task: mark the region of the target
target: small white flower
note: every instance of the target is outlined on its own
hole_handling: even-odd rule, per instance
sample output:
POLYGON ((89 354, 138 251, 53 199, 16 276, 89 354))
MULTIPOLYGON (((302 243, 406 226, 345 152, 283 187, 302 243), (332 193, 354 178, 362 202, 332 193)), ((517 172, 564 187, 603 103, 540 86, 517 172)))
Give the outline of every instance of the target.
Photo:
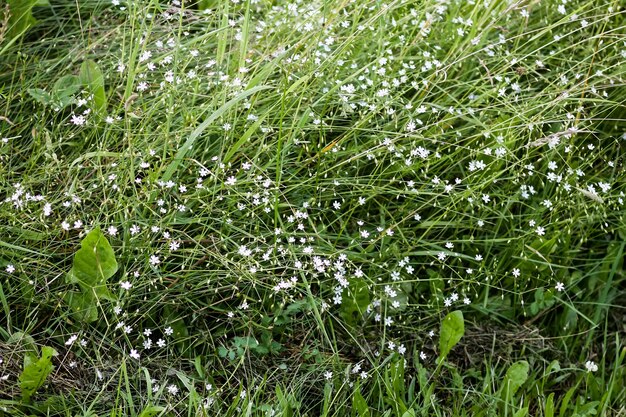
POLYGON ((86 122, 86 120, 84 116, 82 115, 72 115, 72 117, 71 122, 75 125, 79 126, 83 126, 86 122))
POLYGON ((598 369, 598 367, 596 363, 592 361, 587 361, 585 364, 585 368, 586 368, 588 372, 596 372, 598 369))
POLYGON ((78 335, 72 335, 65 343, 66 346, 70 346, 78 339, 78 335))

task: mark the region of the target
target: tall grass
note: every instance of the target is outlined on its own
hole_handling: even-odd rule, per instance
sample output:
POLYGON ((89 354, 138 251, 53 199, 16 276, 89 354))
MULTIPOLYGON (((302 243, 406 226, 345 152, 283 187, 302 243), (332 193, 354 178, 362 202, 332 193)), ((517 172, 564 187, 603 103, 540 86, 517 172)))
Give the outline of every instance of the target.
POLYGON ((164 415, 553 416, 624 415, 624 329, 624 171, 622 155, 626 131, 626 42, 623 6, 617 1, 295 1, 115 1, 37 2, 29 21, 27 2, 12 0, 5 4, 0 39, 0 280, 0 403, 8 415, 164 415), (98 228, 111 246, 118 268, 100 287, 87 288, 69 275, 84 237, 98 228), (25 355, 39 356, 43 345, 55 347, 54 369, 30 401, 24 401, 20 380, 25 355), (443 361, 440 337, 443 318, 453 310, 464 313, 464 336, 443 361))

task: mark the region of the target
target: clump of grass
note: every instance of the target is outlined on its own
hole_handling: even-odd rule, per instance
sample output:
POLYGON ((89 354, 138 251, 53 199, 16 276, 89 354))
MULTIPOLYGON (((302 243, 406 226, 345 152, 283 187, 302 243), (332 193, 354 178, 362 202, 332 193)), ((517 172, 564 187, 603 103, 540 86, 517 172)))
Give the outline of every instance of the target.
MULTIPOLYGON (((0 325, 0 402, 11 414, 155 415, 193 413, 201 415, 516 415, 617 415, 624 412, 624 272, 624 86, 626 49, 623 10, 617 1, 478 2, 444 1, 262 2, 258 1, 138 2, 88 0, 72 4, 33 4, 27 31, 0 31, 0 105, 0 302, 4 318, 0 325), (25 348, 15 335, 27 335, 34 345, 56 348, 55 367, 28 403, 18 401, 21 358, 25 348), (451 352, 441 355, 440 328, 450 312, 462 312, 464 334, 451 352), (86 278, 76 278, 76 258, 81 245, 116 261, 106 274, 97 255, 86 278)), ((11 1, 4 17, 16 12, 11 1)))

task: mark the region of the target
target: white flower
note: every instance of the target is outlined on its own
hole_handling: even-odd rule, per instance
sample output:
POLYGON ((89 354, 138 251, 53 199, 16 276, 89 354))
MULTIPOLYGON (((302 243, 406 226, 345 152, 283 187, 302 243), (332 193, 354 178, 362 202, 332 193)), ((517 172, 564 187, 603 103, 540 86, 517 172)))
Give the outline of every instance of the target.
POLYGON ((135 349, 131 349, 129 356, 134 359, 137 360, 141 359, 140 358, 140 354, 135 349))
POLYGON ((560 292, 562 292, 563 291, 565 287, 563 283, 561 282, 557 282, 556 286, 555 284, 555 289, 560 292))
POLYGON ((120 283, 121 288, 128 291, 129 290, 132 288, 132 284, 128 281, 124 281, 120 283))
POLYGON ((6 267, 6 272, 10 274, 14 272, 15 270, 15 269, 14 265, 10 264, 9 263, 6 267))
POLYGON ((154 266, 158 265, 161 262, 158 256, 154 255, 150 256, 150 264, 154 266))
POLYGON ((84 116, 82 115, 72 115, 72 119, 71 120, 73 124, 79 126, 83 126, 86 122, 86 120, 84 116))
POLYGON ((72 335, 65 343, 66 346, 70 346, 71 345, 78 339, 78 335, 72 335))
POLYGON ((598 369, 598 367, 596 363, 592 361, 587 361, 585 364, 585 368, 586 368, 588 372, 596 372, 598 369))
POLYGON ((136 235, 136 234, 140 233, 140 227, 134 224, 133 224, 130 229, 130 232, 132 236, 136 235))

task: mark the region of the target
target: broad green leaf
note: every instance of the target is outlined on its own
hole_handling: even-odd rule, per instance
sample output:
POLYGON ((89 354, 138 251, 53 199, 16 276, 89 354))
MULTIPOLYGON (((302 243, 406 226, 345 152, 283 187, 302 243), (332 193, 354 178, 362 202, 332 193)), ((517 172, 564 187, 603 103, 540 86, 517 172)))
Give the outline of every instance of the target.
POLYGON ((164 308, 163 320, 171 327, 173 331, 173 335, 176 341, 176 347, 182 352, 186 351, 190 345, 189 331, 185 324, 183 317, 174 309, 172 309, 169 305, 164 308))
POLYGON ((544 417, 554 417, 555 406, 554 403, 554 393, 550 393, 550 394, 547 399, 545 404, 544 417))
POLYGON ((358 278, 354 279, 351 279, 348 287, 344 289, 342 296, 342 301, 340 309, 340 313, 346 324, 353 326, 357 324, 359 319, 362 317, 370 303, 370 297, 369 290, 366 283, 363 279, 358 278))
POLYGON ((85 85, 93 96, 91 107, 93 111, 101 115, 105 115, 107 104, 107 99, 105 91, 103 74, 96 63, 91 60, 86 60, 81 65, 79 78, 83 85, 85 85))
POLYGON ((333 387, 332 383, 328 382, 327 381, 324 387, 324 401, 322 411, 322 416, 327 416, 329 412, 331 404, 332 404, 333 400, 333 387))
POLYGON ((462 312, 457 310, 450 313, 445 317, 442 323, 440 333, 439 348, 440 352, 439 361, 442 361, 448 355, 451 350, 460 340, 464 334, 464 320, 462 312))
POLYGON ((37 349, 36 344, 32 336, 31 336, 26 333, 22 332, 13 332, 6 342, 9 344, 17 344, 20 349, 28 353, 36 353, 37 349))
POLYGON ((42 352, 41 359, 32 354, 27 354, 24 358, 24 368, 19 378, 20 386, 22 394, 22 398, 24 402, 29 402, 33 394, 44 384, 45 380, 54 368, 51 361, 52 357, 57 355, 57 352, 52 348, 47 346, 42 348, 42 352))
POLYGON ((524 407, 520 409, 514 414, 514 417, 526 417, 528 414, 528 407, 524 407))
POLYGON ((167 409, 165 407, 161 406, 150 405, 145 408, 144 409, 139 415, 138 417, 154 417, 162 412, 167 409))
POLYGON ((58 79, 54 84, 52 93, 59 99, 65 98, 71 96, 77 92, 81 87, 81 81, 78 76, 72 75, 67 75, 58 79))
POLYGON ((10 16, 8 22, 8 26, 7 35, 9 39, 19 36, 36 23, 36 19, 32 15, 32 8, 37 4, 37 0, 7 0, 10 16))
POLYGON ((528 377, 529 366, 528 362, 524 361, 518 361, 512 365, 507 371, 503 384, 503 391, 505 394, 505 398, 511 398, 527 379, 528 377))
POLYGON ((355 389, 353 396, 353 407, 357 412, 358 417, 369 417, 370 415, 369 407, 360 392, 360 388, 357 386, 355 389))
POLYGON ((67 281, 71 283, 78 283, 83 292, 91 294, 95 297, 96 302, 100 299, 114 300, 115 298, 109 291, 106 285, 108 279, 112 277, 116 272, 118 267, 113 251, 108 241, 98 227, 87 234, 81 243, 81 247, 74 256, 74 261, 72 269, 67 277, 67 281))
POLYGON ((31 97, 32 97, 41 104, 45 106, 51 105, 52 101, 52 97, 49 93, 42 89, 36 88, 32 88, 27 90, 27 91, 31 97))
POLYGON ((571 416, 572 414, 569 409, 570 407, 570 402, 572 398, 576 392, 578 388, 578 384, 576 384, 576 385, 570 388, 566 393, 561 402, 561 405, 559 411, 559 416, 562 417, 571 416))
POLYGON ((73 312, 74 319, 80 321, 88 323, 96 321, 98 317, 98 311, 95 297, 87 292, 70 292, 65 295, 64 299, 71 308, 73 312))

